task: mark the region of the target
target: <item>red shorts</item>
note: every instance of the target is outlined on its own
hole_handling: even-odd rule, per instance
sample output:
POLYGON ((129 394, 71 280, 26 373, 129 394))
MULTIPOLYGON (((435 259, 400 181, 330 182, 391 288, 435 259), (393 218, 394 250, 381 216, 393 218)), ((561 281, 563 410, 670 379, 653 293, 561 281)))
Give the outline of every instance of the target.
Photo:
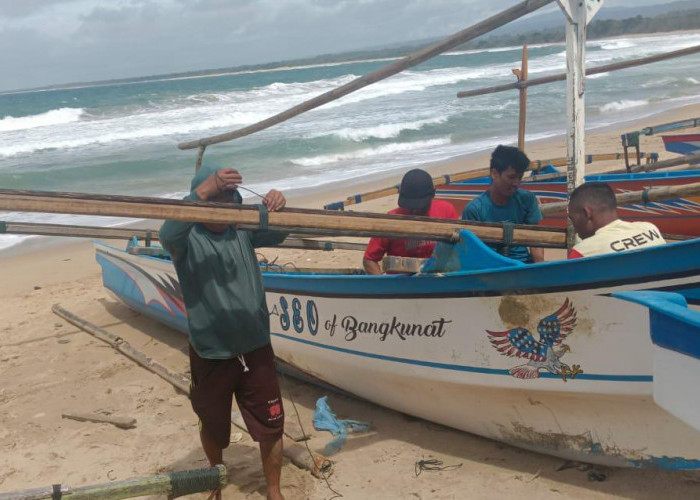
POLYGON ((200 419, 200 430, 223 449, 229 446, 230 439, 232 398, 234 394, 249 433, 255 441, 275 441, 283 436, 284 414, 272 348, 270 344, 242 356, 249 371, 244 371, 244 364, 237 358, 218 360, 201 358, 190 345, 190 363, 192 383, 191 392, 191 401, 193 409, 200 419))

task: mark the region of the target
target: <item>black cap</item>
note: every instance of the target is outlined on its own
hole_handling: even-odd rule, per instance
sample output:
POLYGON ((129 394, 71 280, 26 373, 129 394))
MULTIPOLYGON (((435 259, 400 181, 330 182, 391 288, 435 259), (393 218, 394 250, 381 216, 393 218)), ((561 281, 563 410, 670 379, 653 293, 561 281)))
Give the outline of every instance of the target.
POLYGON ((432 200, 435 194, 435 190, 431 176, 426 171, 419 169, 413 169, 406 173, 401 182, 399 193, 398 205, 403 208, 415 210, 426 209, 430 206, 432 200))

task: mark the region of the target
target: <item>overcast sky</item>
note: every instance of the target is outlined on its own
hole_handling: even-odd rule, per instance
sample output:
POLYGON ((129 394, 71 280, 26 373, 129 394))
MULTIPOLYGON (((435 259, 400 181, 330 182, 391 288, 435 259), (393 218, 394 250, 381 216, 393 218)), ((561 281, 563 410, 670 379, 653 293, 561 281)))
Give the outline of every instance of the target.
MULTIPOLYGON (((26 88, 63 83, 140 76, 268 62, 364 48, 449 34, 515 4, 518 0, 0 0, 0 90, 26 88)), ((670 0, 606 0, 606 6, 665 3, 670 0)))

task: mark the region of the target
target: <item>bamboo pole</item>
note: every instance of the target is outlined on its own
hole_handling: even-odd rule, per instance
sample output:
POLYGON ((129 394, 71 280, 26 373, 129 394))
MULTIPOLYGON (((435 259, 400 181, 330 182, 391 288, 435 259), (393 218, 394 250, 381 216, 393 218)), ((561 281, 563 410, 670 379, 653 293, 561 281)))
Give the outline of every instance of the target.
POLYGON ((190 384, 188 378, 182 375, 172 372, 168 368, 153 360, 134 348, 127 342, 120 337, 113 334, 99 327, 68 311, 56 303, 52 308, 52 312, 70 323, 109 345, 133 361, 157 375, 174 386, 183 393, 189 394, 190 384))
MULTIPOLYGON (((171 372, 164 366, 132 348, 129 344, 119 337, 95 325, 55 304, 51 309, 55 314, 84 331, 92 335, 115 348, 148 370, 156 374, 190 397, 190 388, 189 379, 183 375, 171 372), (129 347, 125 350, 123 346, 129 347)), ((285 435, 283 442, 283 454, 297 466, 310 472, 316 477, 323 477, 332 466, 332 462, 323 456, 315 453, 310 452, 290 438, 285 435)), ((235 425, 247 433, 247 429, 243 421, 233 420, 235 425)))
MULTIPOLYGON (((629 170, 633 173, 638 172, 646 172, 684 165, 688 165, 687 169, 691 170, 700 168, 700 153, 692 155, 686 155, 679 157, 650 164, 631 166, 629 170)), ((620 173, 627 173, 628 171, 625 167, 604 172, 609 174, 620 173)))
POLYGON ((204 147, 242 137, 263 130, 327 103, 338 99, 353 92, 405 70, 478 37, 549 4, 555 0, 526 0, 489 18, 405 57, 330 91, 308 100, 278 114, 256 123, 234 131, 178 144, 179 148, 183 150, 204 147))
MULTIPOLYGON (((614 71, 648 64, 656 62, 693 54, 700 52, 700 44, 690 47, 658 55, 605 65, 585 70, 587 75, 591 75, 614 71)), ((464 98, 496 93, 510 90, 519 89, 566 80, 566 73, 562 73, 533 79, 525 81, 466 91, 461 91, 457 93, 457 98, 464 98)))
MULTIPOLYGON (((622 193, 616 195, 618 206, 633 204, 646 204, 646 203, 700 195, 700 182, 690 184, 674 186, 664 186, 654 187, 641 191, 622 193)), ((541 205, 541 211, 543 216, 566 214, 568 207, 568 202, 558 202, 541 205)))
MULTIPOLYGON (((99 195, 0 189, 0 210, 144 218, 227 224, 235 224, 244 229, 260 229, 261 214, 256 207, 207 202, 182 201, 157 198, 99 195)), ((504 232, 501 224, 444 219, 363 213, 342 213, 319 210, 286 208, 282 211, 268 213, 268 228, 272 230, 314 234, 389 237, 396 238, 414 238, 441 241, 457 241, 459 230, 468 229, 485 241, 497 243, 503 241, 504 232)), ((559 248, 564 244, 566 234, 561 230, 536 226, 516 225, 513 234, 513 244, 559 248)))
POLYGON ((68 225, 35 223, 4 221, 0 221, 0 233, 68 237, 96 238, 105 239, 129 239, 134 236, 141 239, 145 239, 158 240, 158 229, 153 230, 132 228, 110 228, 91 226, 68 225))
MULTIPOLYGON (((518 138, 518 147, 521 151, 525 151, 525 133, 526 123, 527 101, 527 87, 522 85, 519 89, 519 115, 518 138)), ((513 69, 513 73, 516 75, 518 84, 528 81, 528 49, 527 45, 523 45, 521 66, 520 70, 513 69)))
MULTIPOLYGON (((118 228, 107 228, 99 227, 18 222, 0 221, 0 233, 11 234, 36 235, 104 239, 130 239, 134 236, 143 239, 151 238, 153 240, 158 240, 158 230, 153 230, 118 228)), ((309 239, 294 237, 289 237, 275 247, 326 251, 341 250, 366 250, 366 244, 347 242, 309 239)), ((142 250, 149 249, 157 251, 159 247, 154 248, 146 247, 134 247, 142 250)), ((136 251, 132 253, 140 253, 136 251)))
MULTIPOLYGON (((344 201, 327 204, 324 208, 331 210, 342 210, 347 206, 353 205, 393 195, 398 194, 399 190, 399 184, 391 187, 375 190, 347 197, 344 201)), ((475 179, 489 175, 489 169, 487 168, 473 170, 433 177, 433 183, 435 187, 463 181, 475 179)), ((557 166, 565 166, 567 163, 567 157, 562 157, 544 160, 534 160, 530 162, 530 168, 536 170, 548 165, 557 166)), ((622 153, 609 153, 605 154, 600 154, 586 155, 586 163, 591 163, 597 161, 606 161, 620 159, 624 157, 622 153)), ((657 153, 643 153, 644 157, 648 159, 653 159, 659 156, 657 153)))
POLYGON ((191 470, 177 471, 146 477, 136 478, 73 488, 58 484, 50 486, 0 494, 0 500, 48 500, 58 498, 63 498, 71 500, 114 500, 151 495, 164 495, 170 498, 174 498, 195 493, 216 490, 226 485, 228 480, 226 467, 221 464, 214 467, 191 470))
MULTIPOLYGON (((633 173, 658 171, 658 170, 674 168, 674 170, 693 170, 700 169, 700 153, 693 155, 688 155, 680 157, 649 164, 632 166, 629 171, 625 168, 621 168, 609 170, 604 170, 593 175, 604 174, 633 173), (678 169, 674 167, 685 166, 684 168, 678 169)), ((566 177, 566 173, 562 172, 557 173, 533 175, 529 177, 524 178, 522 182, 527 183, 558 179, 566 177)))

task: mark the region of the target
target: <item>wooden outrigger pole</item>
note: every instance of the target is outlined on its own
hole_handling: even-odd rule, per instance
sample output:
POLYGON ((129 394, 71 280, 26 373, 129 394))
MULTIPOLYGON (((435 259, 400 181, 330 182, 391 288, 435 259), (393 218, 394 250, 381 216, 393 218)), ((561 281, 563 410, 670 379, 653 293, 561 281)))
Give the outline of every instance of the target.
MULTIPOLYGON (((235 205, 207 202, 182 201, 159 198, 11 190, 0 189, 0 210, 141 218, 146 219, 164 219, 197 222, 236 224, 243 229, 266 229, 307 234, 330 235, 369 236, 424 239, 440 241, 455 241, 459 239, 459 230, 468 229, 484 241, 498 243, 510 238, 509 229, 498 223, 480 223, 455 220, 363 213, 342 213, 319 210, 286 208, 282 211, 269 213, 261 206, 235 205)), ((565 234, 561 229, 538 226, 514 225, 512 243, 521 245, 563 248, 565 241, 565 234)))
MULTIPOLYGON (((697 196, 700 195, 700 183, 691 183, 691 184, 668 186, 661 186, 649 188, 642 191, 636 191, 616 194, 617 203, 620 205, 635 204, 643 204, 671 199, 697 196)), ((563 214, 567 213, 568 202, 558 202, 554 203, 548 203, 541 206, 541 211, 544 216, 563 214)))
MULTIPOLYGON (((323 207, 329 210, 343 210, 348 206, 357 204, 393 195, 398 194, 399 190, 399 185, 388 187, 375 190, 350 196, 342 201, 329 203, 323 207)), ((432 178, 435 187, 442 186, 462 181, 475 179, 489 175, 489 168, 478 169, 449 174, 440 175, 432 178)), ((529 167, 534 172, 539 169, 548 165, 557 166, 567 166, 567 157, 560 157, 551 159, 531 161, 529 167)), ((585 155, 585 163, 591 163, 597 161, 608 161, 622 159, 623 157, 622 153, 605 153, 601 154, 585 155)), ((648 161, 655 162, 658 158, 658 153, 641 153, 644 158, 648 161)))
MULTIPOLYGON (((700 45, 696 45, 690 47, 652 56, 600 66, 593 68, 586 69, 586 76, 605 73, 638 66, 694 54, 700 52, 700 45)), ((461 91, 457 93, 457 98, 465 98, 512 90, 519 90, 525 88, 566 80, 566 73, 561 73, 552 75, 520 81, 514 83, 495 86, 466 91, 461 91)))
MULTIPOLYGON (((135 237, 145 241, 145 247, 138 247, 138 249, 143 250, 149 247, 151 242, 159 239, 158 230, 131 228, 118 228, 54 224, 33 223, 9 221, 0 221, 0 234, 34 235, 68 237, 109 239, 116 240, 127 240, 135 237)), ((292 237, 285 238, 285 241, 274 246, 286 248, 327 251, 338 250, 365 250, 366 245, 352 242, 320 240, 292 237)))
POLYGON ((246 136, 283 122, 298 115, 349 94, 423 62, 539 9, 553 2, 555 0, 526 0, 510 8, 474 25, 379 69, 365 75, 337 88, 301 103, 278 114, 256 123, 234 131, 195 140, 179 143, 178 147, 183 150, 199 148, 198 160, 200 164, 204 149, 208 146, 246 136))
MULTIPOLYGON (((519 87, 519 115, 518 138, 518 147, 521 151, 525 151, 525 132, 526 124, 527 102, 527 86, 523 85, 519 87)), ((516 77, 519 84, 527 81, 528 77, 528 49, 527 45, 524 45, 522 51, 522 58, 520 70, 516 69, 511 70, 516 77)))

